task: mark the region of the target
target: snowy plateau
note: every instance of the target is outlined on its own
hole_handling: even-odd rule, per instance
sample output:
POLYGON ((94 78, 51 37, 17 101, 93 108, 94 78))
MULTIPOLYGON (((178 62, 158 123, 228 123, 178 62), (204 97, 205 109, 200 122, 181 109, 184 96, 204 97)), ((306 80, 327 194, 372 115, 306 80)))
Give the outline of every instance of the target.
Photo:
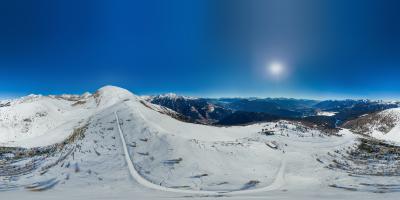
MULTIPOLYGON (((238 126, 222 126, 191 123, 180 120, 180 114, 168 108, 150 103, 146 98, 135 95, 124 89, 107 85, 92 94, 88 93, 81 95, 31 95, 17 99, 0 101, 0 199, 217 199, 381 199, 398 199, 400 194, 400 109, 394 108, 358 117, 347 122, 335 130, 328 130, 315 125, 294 120, 280 120, 238 126)), ((332 115, 335 113, 323 113, 320 115, 332 115)))

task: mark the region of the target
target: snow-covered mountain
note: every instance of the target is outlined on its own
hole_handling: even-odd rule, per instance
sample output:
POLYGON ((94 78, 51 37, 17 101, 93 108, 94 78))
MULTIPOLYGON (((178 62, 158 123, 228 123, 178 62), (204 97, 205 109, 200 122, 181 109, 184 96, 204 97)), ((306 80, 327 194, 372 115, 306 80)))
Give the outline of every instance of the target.
POLYGON ((217 122, 233 113, 233 111, 217 105, 210 102, 206 99, 190 97, 182 96, 177 95, 172 93, 168 93, 168 94, 152 96, 145 97, 145 100, 154 104, 160 105, 171 109, 187 117, 190 121, 205 124, 212 124, 217 122))
POLYGON ((397 147, 355 134, 346 129, 326 132, 318 127, 298 121, 281 121, 254 124, 246 126, 217 127, 185 122, 178 113, 164 107, 150 103, 124 89, 107 86, 92 94, 53 96, 31 96, 2 103, 0 110, 0 196, 5 199, 130 199, 134 197, 140 199, 189 198, 213 199, 217 197, 223 197, 235 199, 256 199, 275 198, 294 199, 335 199, 339 197, 347 199, 386 198, 397 199, 400 182, 396 177, 399 173, 397 147), (367 168, 361 163, 375 156, 376 163, 372 162, 372 168, 367 168), (384 151, 370 151, 366 146, 386 150, 384 151), (386 160, 387 153, 391 151, 392 160, 386 160))
POLYGON ((395 109, 390 109, 375 113, 362 116, 354 120, 350 121, 343 126, 350 129, 355 133, 367 135, 378 139, 382 139, 400 144, 400 108, 393 108, 395 109))
POLYGON ((66 95, 54 96, 29 95, 29 96, 11 101, 4 102, 0 109, 0 146, 24 146, 28 147, 49 145, 64 140, 75 126, 85 120, 91 115, 97 106, 94 98, 89 98, 89 95, 75 96, 66 95))

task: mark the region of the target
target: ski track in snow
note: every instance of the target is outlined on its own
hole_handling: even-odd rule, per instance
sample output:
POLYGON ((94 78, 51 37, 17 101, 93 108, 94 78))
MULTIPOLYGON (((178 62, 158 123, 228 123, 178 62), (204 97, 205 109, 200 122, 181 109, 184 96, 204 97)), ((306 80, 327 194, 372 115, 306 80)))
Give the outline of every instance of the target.
POLYGON ((116 120, 120 138, 121 138, 122 146, 124 152, 125 160, 126 160, 129 172, 133 179, 137 181, 141 185, 151 189, 167 192, 179 193, 184 194, 208 195, 220 195, 224 194, 231 195, 237 195, 250 194, 254 193, 271 191, 280 189, 284 184, 284 176, 286 165, 285 157, 283 158, 278 172, 273 182, 268 186, 256 189, 243 190, 227 191, 222 191, 190 190, 186 190, 171 188, 166 187, 159 185, 153 183, 141 176, 134 166, 126 144, 126 141, 121 128, 119 118, 117 112, 114 113, 116 120))

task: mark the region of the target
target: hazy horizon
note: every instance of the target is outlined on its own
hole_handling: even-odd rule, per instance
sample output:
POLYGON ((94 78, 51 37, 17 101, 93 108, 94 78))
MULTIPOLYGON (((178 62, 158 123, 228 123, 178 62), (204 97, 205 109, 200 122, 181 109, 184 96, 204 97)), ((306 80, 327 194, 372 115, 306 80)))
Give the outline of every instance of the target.
MULTIPOLYGON (((128 90, 136 95, 143 96, 151 96, 171 94, 175 94, 179 96, 183 96, 201 98, 258 98, 262 99, 267 98, 274 98, 276 99, 281 98, 292 99, 315 100, 319 101, 330 100, 349 100, 347 99, 356 100, 361 100, 365 99, 370 100, 396 101, 400 101, 400 98, 396 99, 397 98, 373 98, 363 97, 341 96, 330 96, 326 95, 321 97, 305 96, 289 96, 291 95, 283 96, 278 96, 280 95, 275 96, 271 95, 272 96, 264 95, 239 95, 229 94, 223 95, 214 94, 216 95, 211 94, 207 94, 203 95, 186 93, 172 92, 150 93, 137 93, 134 91, 127 89, 129 88, 123 88, 128 90)), ((91 91, 87 90, 86 91, 76 92, 67 93, 69 92, 43 93, 38 92, 36 93, 4 94, 0 94, 0 100, 6 100, 15 99, 30 95, 60 95, 65 94, 76 95, 80 95, 86 92, 93 93, 101 87, 91 91)))

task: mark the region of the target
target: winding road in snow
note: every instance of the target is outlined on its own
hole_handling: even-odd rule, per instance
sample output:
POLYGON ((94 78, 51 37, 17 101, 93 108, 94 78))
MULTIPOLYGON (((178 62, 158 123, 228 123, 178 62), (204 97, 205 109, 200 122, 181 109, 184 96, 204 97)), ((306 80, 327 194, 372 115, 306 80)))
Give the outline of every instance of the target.
POLYGON ((260 188, 254 189, 244 190, 226 191, 222 191, 190 190, 186 190, 171 188, 166 187, 159 185, 153 183, 141 176, 134 166, 126 144, 126 141, 121 128, 119 118, 116 111, 114 113, 116 120, 120 138, 121 138, 122 146, 124 153, 125 159, 127 163, 128 169, 132 178, 136 180, 140 184, 145 187, 161 191, 177 193, 186 194, 209 195, 220 195, 224 194, 231 195, 237 195, 250 194, 254 193, 271 191, 280 189, 284 184, 284 176, 286 165, 285 157, 282 161, 280 168, 272 184, 268 186, 260 188))

